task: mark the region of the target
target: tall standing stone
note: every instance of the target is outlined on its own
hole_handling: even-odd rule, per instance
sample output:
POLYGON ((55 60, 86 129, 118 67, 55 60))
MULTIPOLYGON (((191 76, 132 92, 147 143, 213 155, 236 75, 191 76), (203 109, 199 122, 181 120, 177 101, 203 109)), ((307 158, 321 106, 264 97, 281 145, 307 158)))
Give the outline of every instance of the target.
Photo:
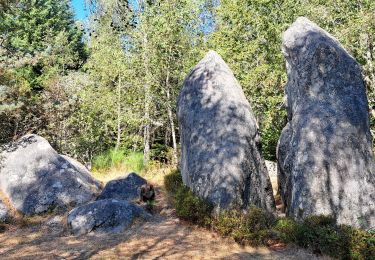
POLYGON ((216 210, 238 207, 247 208, 251 204, 273 212, 275 206, 272 194, 272 188, 265 164, 258 147, 259 139, 256 120, 241 88, 230 69, 216 52, 211 51, 199 63, 186 78, 178 100, 178 116, 180 125, 181 143, 181 171, 184 183, 192 189, 194 193, 210 202, 215 206, 216 210))
POLYGON ((288 123, 281 135, 278 148, 279 181, 280 193, 286 208, 287 215, 302 219, 310 215, 333 215, 339 224, 347 224, 358 227, 375 227, 375 170, 372 149, 372 139, 369 128, 369 109, 360 67, 352 56, 348 54, 336 39, 306 18, 301 17, 283 34, 283 50, 287 63, 288 81, 286 88, 288 115, 288 123))

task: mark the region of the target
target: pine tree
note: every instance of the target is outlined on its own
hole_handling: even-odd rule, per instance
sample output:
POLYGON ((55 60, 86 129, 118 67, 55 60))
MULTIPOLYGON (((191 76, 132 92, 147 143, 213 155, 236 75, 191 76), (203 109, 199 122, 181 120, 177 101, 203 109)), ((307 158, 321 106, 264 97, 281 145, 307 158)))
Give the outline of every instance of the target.
POLYGON ((85 49, 82 40, 82 33, 76 26, 68 0, 59 1, 55 0, 19 0, 12 3, 0 12, 1 21, 0 28, 0 80, 2 84, 1 96, 2 104, 0 112, 0 122, 2 130, 0 140, 4 142, 16 138, 27 132, 33 132, 43 128, 47 125, 45 121, 48 111, 43 111, 43 92, 57 77, 67 74, 69 70, 76 69, 81 66, 85 58, 85 49))

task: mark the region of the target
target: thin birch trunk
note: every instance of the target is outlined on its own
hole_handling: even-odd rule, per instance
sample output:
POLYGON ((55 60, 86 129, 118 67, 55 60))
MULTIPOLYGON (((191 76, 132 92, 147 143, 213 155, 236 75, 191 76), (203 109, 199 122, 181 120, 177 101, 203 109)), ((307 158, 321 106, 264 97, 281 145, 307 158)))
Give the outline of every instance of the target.
POLYGON ((119 149, 121 142, 121 105, 121 77, 119 77, 119 80, 117 86, 117 137, 115 149, 116 151, 119 149))
POLYGON ((177 165, 177 159, 178 161, 177 152, 177 147, 176 136, 175 127, 174 123, 172 110, 171 103, 170 85, 169 80, 169 69, 167 69, 166 85, 167 105, 167 110, 168 116, 170 123, 170 128, 172 137, 173 151, 172 165, 177 165))

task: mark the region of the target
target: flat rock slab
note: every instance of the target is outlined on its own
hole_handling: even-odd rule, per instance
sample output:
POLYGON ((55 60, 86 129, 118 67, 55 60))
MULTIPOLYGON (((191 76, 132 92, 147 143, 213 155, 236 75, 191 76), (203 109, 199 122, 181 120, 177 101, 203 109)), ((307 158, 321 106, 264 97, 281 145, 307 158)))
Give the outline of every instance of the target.
POLYGON ((65 208, 69 206, 79 205, 94 199, 99 193, 101 189, 100 183, 92 177, 89 171, 82 165, 73 159, 66 156, 59 155, 50 145, 46 139, 36 135, 28 135, 23 137, 19 140, 3 147, 0 156, 0 187, 5 194, 9 197, 13 207, 26 215, 31 215, 45 212, 53 208, 65 208))
POLYGON ((133 172, 134 173, 130 173, 124 177, 119 179, 113 180, 107 183, 102 192, 96 200, 110 199, 125 200, 130 201, 134 200, 139 199, 140 193, 140 189, 142 185, 147 184, 146 180, 133 172))
POLYGON ((247 208, 251 205, 255 205, 268 211, 273 211, 275 207, 271 184, 264 161, 259 150, 259 139, 257 124, 249 103, 246 99, 242 89, 230 69, 219 55, 215 51, 210 51, 191 72, 185 80, 178 101, 178 116, 180 125, 181 141, 181 172, 184 183, 192 189, 194 193, 212 203, 215 207, 215 211, 236 207, 247 208))
POLYGON ((278 148, 278 162, 279 170, 278 177, 281 196, 286 208, 287 215, 302 219, 310 215, 331 215, 336 218, 338 223, 351 225, 357 227, 367 228, 375 226, 375 168, 369 122, 369 110, 367 98, 360 67, 353 57, 347 52, 335 38, 312 22, 302 17, 297 19, 283 35, 283 51, 287 61, 288 81, 285 91, 287 96, 288 122, 281 135, 278 148))
POLYGON ((97 201, 75 208, 69 213, 67 221, 71 232, 76 235, 82 235, 93 231, 101 233, 118 233, 122 232, 131 225, 136 218, 148 219, 152 216, 143 209, 144 208, 127 201, 120 201, 113 199, 106 199, 97 201))

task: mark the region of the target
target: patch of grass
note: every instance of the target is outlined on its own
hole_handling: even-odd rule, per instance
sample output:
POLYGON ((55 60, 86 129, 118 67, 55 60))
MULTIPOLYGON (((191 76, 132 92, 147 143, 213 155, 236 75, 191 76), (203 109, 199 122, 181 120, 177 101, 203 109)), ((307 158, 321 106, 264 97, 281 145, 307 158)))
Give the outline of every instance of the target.
POLYGON ((127 154, 123 160, 123 162, 126 168, 130 171, 136 172, 139 173, 145 168, 143 158, 143 153, 139 152, 132 152, 128 154, 127 154))
POLYGON ((124 160, 125 158, 125 151, 121 150, 118 150, 112 149, 108 151, 97 156, 93 159, 93 169, 96 170, 106 169, 120 165, 124 160))
POLYGON ((273 215, 266 212, 256 207, 252 207, 245 212, 238 210, 232 210, 224 211, 217 215, 212 215, 212 206, 208 204, 203 200, 194 195, 192 191, 183 184, 181 176, 178 171, 174 171, 170 174, 165 176, 164 181, 164 185, 167 191, 173 197, 173 204, 179 217, 197 224, 208 227, 216 231, 223 236, 231 237, 240 244, 261 245, 265 245, 270 241, 282 241, 286 243, 293 243, 301 247, 310 249, 317 253, 324 254, 335 258, 344 259, 366 259, 375 260, 375 231, 366 231, 343 225, 337 225, 334 218, 330 216, 311 216, 300 222, 294 220, 290 218, 283 218, 275 219, 273 215))
POLYGON ((123 168, 128 170, 126 171, 133 171, 139 173, 144 169, 143 157, 143 153, 139 152, 127 152, 123 150, 116 150, 112 149, 108 151, 97 156, 93 160, 93 171, 104 171, 108 170, 112 168, 123 168))

